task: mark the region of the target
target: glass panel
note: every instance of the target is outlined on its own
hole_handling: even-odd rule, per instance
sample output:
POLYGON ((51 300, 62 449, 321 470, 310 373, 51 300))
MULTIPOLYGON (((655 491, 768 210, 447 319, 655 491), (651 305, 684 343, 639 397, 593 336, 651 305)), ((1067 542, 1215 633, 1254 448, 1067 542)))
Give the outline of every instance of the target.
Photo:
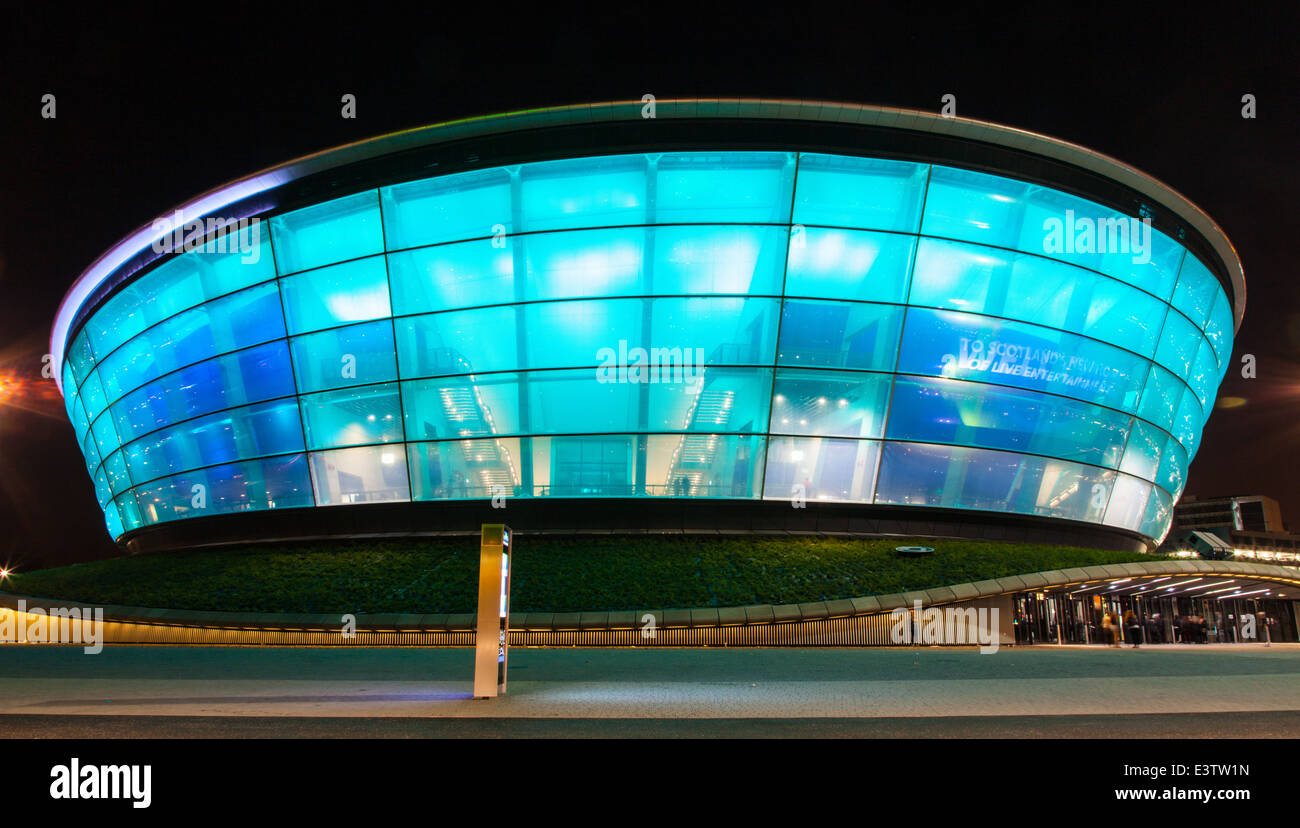
POLYGON ((899 377, 895 382, 887 437, 894 439, 995 448, 1050 456, 1114 468, 1119 463, 1130 421, 1128 415, 1066 398, 957 380, 899 377))
POLYGON ((1012 253, 960 243, 923 239, 920 244, 909 302, 914 305, 925 305, 1011 318, 1079 333, 1149 356, 1153 353, 1165 306, 1156 299, 1122 283, 1083 270, 1036 256, 1012 253))
POLYGON ((128 474, 122 451, 118 450, 108 457, 104 464, 104 470, 111 490, 114 496, 118 495, 131 487, 132 483, 128 474))
POLYGON ((917 232, 928 169, 926 165, 886 160, 806 153, 800 155, 794 211, 795 224, 874 229, 904 232, 917 232))
POLYGON ((1115 472, 1064 461, 982 449, 885 442, 875 502, 898 504, 1013 512, 1094 522, 1101 521, 1115 472))
POLYGON ((1204 410, 1208 413, 1215 398, 1219 382, 1219 370, 1217 360, 1208 341, 1202 338, 1199 347, 1197 357, 1188 378, 1189 384, 1201 403, 1204 410))
MULTIPOLYGON (((684 377, 683 382, 665 382, 662 376, 659 384, 642 385, 648 397, 647 420, 635 426, 641 430, 659 431, 726 432, 764 432, 768 421, 768 407, 771 396, 772 373, 770 369, 734 369, 709 366, 684 377)), ((554 407, 559 398, 549 397, 554 407)))
POLYGON ((143 521, 137 501, 136 493, 129 492, 117 498, 116 504, 122 517, 124 531, 128 532, 143 526, 143 521))
POLYGON ((712 153, 668 153, 658 159, 652 221, 659 224, 724 222, 745 223, 789 223, 794 157, 792 153, 712 153))
POLYGON ((499 168, 465 173, 400 184, 380 189, 388 249, 393 250, 467 239, 480 238, 511 232, 510 174, 499 168))
POLYGON ((253 219, 240 231, 225 234, 212 243, 210 253, 201 249, 176 256, 122 288, 95 313, 86 328, 97 353, 103 356, 146 329, 192 307, 275 277, 273 256, 261 220, 253 219), (225 252, 218 251, 224 244, 225 252))
MULTIPOLYGON (((402 401, 406 420, 405 431, 410 440, 427 440, 526 432, 529 428, 520 418, 519 374, 501 373, 427 379, 402 383, 402 401)), ((591 370, 579 372, 590 380, 591 370)))
POLYGON ((1147 501, 1152 488, 1150 484, 1121 473, 1116 479, 1106 511, 1104 523, 1110 525, 1136 531, 1141 527, 1146 510, 1147 501))
POLYGON ((913 252, 917 241, 914 237, 887 233, 808 227, 792 232, 785 295, 850 300, 903 303, 906 299, 913 252))
POLYGON ((98 452, 101 457, 107 457, 121 445, 115 429, 112 417, 102 416, 92 424, 92 432, 98 452))
POLYGON ((1221 365, 1221 376, 1230 360, 1233 341, 1233 317, 1231 303, 1225 294, 1221 292, 1216 300, 1206 323, 1205 332, 1215 350, 1221 365))
POLYGON ((514 270, 514 246, 523 237, 506 237, 498 240, 484 239, 392 254, 388 257, 394 314, 405 315, 473 306, 499 304, 515 301, 514 270))
POLYGON ((1171 430, 1173 421, 1186 386, 1170 373, 1159 366, 1152 365, 1143 390, 1139 412, 1140 417, 1166 430, 1171 430))
POLYGON ((386 320, 326 331, 295 338, 290 342, 298 388, 301 393, 396 380, 397 375, 392 322, 386 320))
POLYGON ((414 500, 483 499, 498 497, 528 497, 532 494, 521 483, 520 463, 526 459, 520 447, 520 438, 503 438, 408 444, 414 500))
POLYGON ((172 318, 126 343, 103 362, 100 370, 105 390, 111 402, 148 381, 187 365, 285 335, 277 287, 271 282, 212 302, 172 318))
POLYGON ((1129 436, 1120 470, 1140 477, 1149 481, 1156 481, 1162 454, 1170 436, 1164 431, 1137 418, 1129 436))
POLYGON ((82 384, 80 395, 87 412, 86 417, 92 421, 97 418, 107 408, 108 402, 99 377, 100 369, 93 369, 82 384))
POLYGON ((286 343, 281 340, 191 366, 147 385, 128 395, 111 408, 112 416, 123 437, 130 440, 161 427, 202 414, 294 394, 286 343))
POLYGON ((304 456, 299 454, 231 464, 185 473, 139 487, 136 491, 144 522, 149 525, 179 519, 220 514, 311 506, 311 489, 304 456))
POLYGON ((891 375, 845 371, 825 371, 782 368, 778 370, 772 399, 770 432, 835 437, 880 437, 890 394, 891 375))
POLYGON ((284 310, 290 333, 301 333, 339 325, 390 316, 386 263, 383 256, 348 262, 282 279, 280 283, 284 301, 284 310))
POLYGON ((924 235, 969 241, 1014 249, 1020 240, 1025 214, 1024 202, 1031 185, 999 176, 942 166, 932 166, 921 229, 924 235))
POLYGON ((270 219, 278 272, 283 275, 383 252, 383 233, 376 190, 372 190, 297 210, 270 219))
POLYGON ((281 400, 232 410, 198 418, 164 430, 131 443, 125 449, 127 464, 135 480, 148 481, 181 471, 269 455, 302 452, 304 447, 297 403, 293 400, 281 400))
POLYGON ((1183 379, 1188 378, 1202 340, 1199 330, 1179 313, 1172 311, 1167 314, 1159 346, 1156 355, 1156 361, 1183 379))
POLYGON ((788 232, 784 227, 723 227, 691 226, 653 228, 646 231, 654 250, 652 268, 645 278, 645 292, 657 294, 757 294, 779 296, 785 264, 788 232))
POLYGON ((515 338, 516 316, 524 311, 511 307, 496 307, 467 311, 457 311, 395 320, 400 376, 408 378, 426 376, 516 369, 520 360, 515 338))
POLYGON ((301 397, 302 418, 309 450, 376 443, 400 442, 403 438, 402 413, 397 383, 388 383, 383 385, 353 389, 344 389, 301 397))
POLYGON ((1188 461, 1186 452, 1173 436, 1168 436, 1162 454, 1160 466, 1154 482, 1176 497, 1181 495, 1186 483, 1188 461))
POLYGON ((797 366, 843 368, 883 371, 893 371, 896 359, 903 309, 897 306, 855 303, 786 300, 781 322, 779 364, 797 366))
POLYGON ((642 155, 577 159, 536 163, 523 166, 521 175, 522 230, 530 232, 593 226, 638 225, 646 223, 646 161, 642 155))
POLYGON ((1143 521, 1139 529, 1141 533, 1154 539, 1158 544, 1162 543, 1168 533, 1173 516, 1172 501, 1169 495, 1157 487, 1152 489, 1152 495, 1149 499, 1143 521))
POLYGON ((760 437, 705 434, 677 435, 614 435, 538 437, 530 439, 533 486, 537 496, 574 497, 632 497, 651 496, 756 499, 762 464, 762 441, 760 437), (644 446, 645 465, 637 462, 644 446))
POLYGON ((769 442, 763 494, 764 499, 788 500, 870 502, 879 446, 876 441, 811 437, 772 437, 769 442))
POLYGON ((1065 332, 1019 322, 997 320, 966 313, 909 308, 898 371, 1014 385, 1080 399, 1127 411, 1134 409, 1147 372, 1148 362, 1128 352, 1065 332))
POLYGON ((94 366, 94 359, 84 328, 67 348, 65 359, 78 385, 84 380, 94 366))
POLYGON ((1171 303, 1196 325, 1203 328, 1218 297, 1223 291, 1217 279, 1205 265, 1194 255, 1189 254, 1184 256, 1178 281, 1171 303))
POLYGON ((315 487, 317 506, 375 502, 406 501, 410 499, 405 452, 402 446, 373 446, 337 450, 311 454, 311 475, 315 487))

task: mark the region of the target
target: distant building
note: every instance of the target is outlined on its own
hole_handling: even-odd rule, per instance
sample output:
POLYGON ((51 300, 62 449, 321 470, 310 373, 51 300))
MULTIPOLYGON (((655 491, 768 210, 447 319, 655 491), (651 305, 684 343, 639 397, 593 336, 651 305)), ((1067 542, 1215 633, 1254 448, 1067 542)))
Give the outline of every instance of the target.
POLYGON ((1186 555, 1205 554, 1210 557, 1230 557, 1288 564, 1300 564, 1300 535, 1288 532, 1282 518, 1280 504, 1273 498, 1259 495, 1209 498, 1187 496, 1175 506, 1173 525, 1165 543, 1159 548, 1161 552, 1186 555))

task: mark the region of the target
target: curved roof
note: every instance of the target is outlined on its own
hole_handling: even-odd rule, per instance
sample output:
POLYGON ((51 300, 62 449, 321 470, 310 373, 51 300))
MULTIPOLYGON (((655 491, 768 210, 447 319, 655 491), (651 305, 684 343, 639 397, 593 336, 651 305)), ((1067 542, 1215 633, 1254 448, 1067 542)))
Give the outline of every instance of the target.
MULTIPOLYGON (((1227 269, 1232 289, 1234 332, 1240 327, 1245 305, 1244 271, 1234 247, 1218 225, 1196 205, 1168 185, 1116 159, 1072 143, 1028 131, 973 119, 941 116, 931 112, 870 105, 794 100, 725 98, 655 100, 656 119, 769 119, 847 124, 923 132, 1014 149, 1058 161, 1120 183, 1170 209, 1208 241, 1227 269)), ((534 109, 457 120, 404 130, 307 155, 221 185, 159 215, 169 215, 178 210, 190 217, 208 216, 232 204, 314 174, 406 150, 481 136, 554 127, 641 120, 644 101, 630 100, 534 109)), ((135 230, 95 260, 79 277, 61 302, 51 334, 50 349, 56 366, 62 366, 67 340, 80 310, 123 266, 169 232, 149 224, 135 230)), ((55 370, 55 381, 62 392, 62 372, 55 370)))

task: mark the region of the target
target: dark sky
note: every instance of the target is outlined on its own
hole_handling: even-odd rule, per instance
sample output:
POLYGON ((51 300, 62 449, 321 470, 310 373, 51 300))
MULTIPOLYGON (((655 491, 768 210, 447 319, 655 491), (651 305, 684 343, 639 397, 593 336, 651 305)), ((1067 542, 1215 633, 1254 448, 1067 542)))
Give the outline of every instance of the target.
POLYGON ((341 143, 460 116, 593 100, 720 95, 827 99, 937 110, 944 93, 957 95, 958 114, 1046 133, 1110 154, 1163 180, 1206 210, 1235 242, 1245 266, 1250 301, 1234 354, 1256 354, 1259 378, 1245 381, 1231 368, 1219 397, 1243 397, 1246 404, 1214 413, 1189 478, 1189 494, 1263 493, 1278 497, 1294 525, 1300 526, 1300 288, 1293 251, 1300 229, 1299 5, 1261 4, 1203 13, 1184 3, 1161 9, 1139 4, 1073 11, 1041 2, 1020 8, 918 4, 912 13, 868 3, 731 8, 607 3, 587 10, 540 4, 531 16, 508 4, 401 4, 392 9, 374 1, 343 6, 198 4, 199 16, 174 3, 96 17, 85 2, 61 8, 39 3, 7 12, 0 36, 0 368, 20 383, 0 405, 0 563, 13 559, 26 568, 115 555, 63 407, 39 371, 58 301, 79 273, 117 239, 190 196, 254 170, 341 143), (357 120, 339 118, 339 98, 345 91, 358 97, 357 120), (1243 93, 1257 95, 1258 118, 1246 121, 1239 114, 1243 93), (57 95, 57 120, 41 119, 41 95, 57 95))

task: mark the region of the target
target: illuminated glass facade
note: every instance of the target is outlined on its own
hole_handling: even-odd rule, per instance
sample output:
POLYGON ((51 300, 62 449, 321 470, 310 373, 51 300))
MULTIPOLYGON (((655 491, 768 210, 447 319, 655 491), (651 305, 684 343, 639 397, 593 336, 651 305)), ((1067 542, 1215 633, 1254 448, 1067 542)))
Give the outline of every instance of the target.
POLYGON ((801 152, 708 151, 623 154, 533 163, 412 180, 265 217, 251 250, 177 253, 118 289, 74 332, 62 368, 67 407, 113 538, 153 524, 205 515, 388 502, 512 498, 666 498, 821 501, 981 510, 1086 521, 1163 538, 1232 350, 1233 308, 1218 280, 1197 257, 1154 228, 1145 250, 1111 250, 1130 217, 1064 192, 1004 177, 941 165, 801 152), (1068 217, 1093 223, 1095 242, 1052 246, 1048 227, 1068 217))

